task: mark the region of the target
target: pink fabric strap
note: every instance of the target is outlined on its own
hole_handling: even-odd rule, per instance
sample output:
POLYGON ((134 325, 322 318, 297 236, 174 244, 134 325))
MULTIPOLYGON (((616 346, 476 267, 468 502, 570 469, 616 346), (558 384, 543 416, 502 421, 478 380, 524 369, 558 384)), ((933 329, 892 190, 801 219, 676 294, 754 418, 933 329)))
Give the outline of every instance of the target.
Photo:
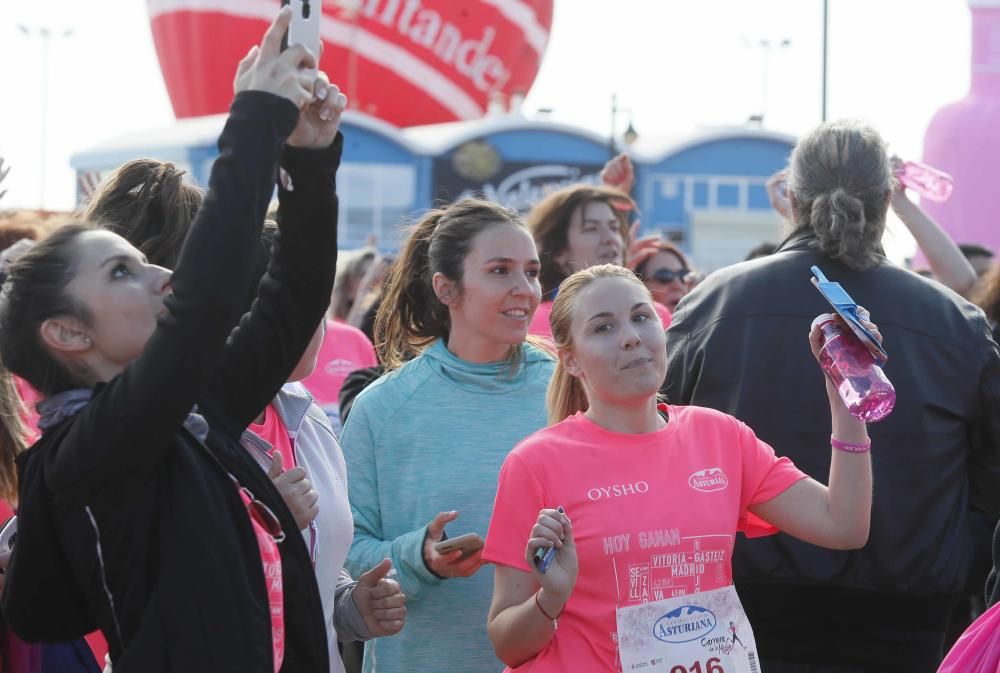
POLYGON ((831 436, 831 446, 835 449, 851 453, 865 453, 870 451, 871 445, 871 441, 869 438, 864 444, 854 444, 841 441, 831 436))

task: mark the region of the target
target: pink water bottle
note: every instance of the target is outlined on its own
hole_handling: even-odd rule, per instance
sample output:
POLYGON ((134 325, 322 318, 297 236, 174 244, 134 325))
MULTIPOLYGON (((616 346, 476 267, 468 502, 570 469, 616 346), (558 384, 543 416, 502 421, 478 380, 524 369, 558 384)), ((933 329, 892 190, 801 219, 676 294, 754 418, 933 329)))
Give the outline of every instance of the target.
POLYGON ((835 386, 850 413, 864 422, 876 422, 888 416, 894 406, 896 397, 894 388, 874 359, 870 352, 855 335, 839 324, 833 316, 818 319, 824 340, 820 353, 820 366, 835 386))
POLYGON ((922 163, 914 161, 904 161, 895 175, 905 187, 916 192, 922 197, 938 202, 945 202, 950 196, 954 187, 954 181, 951 175, 922 163))

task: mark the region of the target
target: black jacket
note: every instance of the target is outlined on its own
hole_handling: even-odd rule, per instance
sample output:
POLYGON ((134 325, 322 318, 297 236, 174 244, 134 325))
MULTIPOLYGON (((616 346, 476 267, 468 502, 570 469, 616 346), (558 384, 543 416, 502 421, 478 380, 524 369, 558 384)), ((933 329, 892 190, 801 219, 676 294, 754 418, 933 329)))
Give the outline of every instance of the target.
POLYGON ((39 442, 19 458, 20 500, 19 538, 8 573, 3 608, 13 630, 28 641, 61 641, 100 627, 108 641, 115 672, 273 673, 270 620, 260 555, 245 507, 222 468, 206 452, 206 444, 228 471, 277 514, 287 535, 281 549, 285 598, 285 671, 327 673, 329 668, 322 608, 308 551, 290 513, 266 475, 237 443, 241 432, 276 395, 306 347, 329 302, 335 265, 337 202, 334 181, 343 139, 324 151, 284 149, 284 140, 296 124, 297 111, 289 101, 259 91, 238 94, 219 142, 220 155, 213 168, 209 192, 188 237, 173 279, 168 317, 161 318, 141 357, 106 385, 99 386, 84 410, 47 431, 39 442), (295 191, 279 190, 279 239, 252 310, 240 320, 258 252, 261 225, 272 194, 279 155, 295 191), (204 446, 182 426, 195 405, 211 427, 204 446), (54 553, 38 554, 48 541, 54 553))
POLYGON ((992 549, 993 567, 987 579, 986 588, 986 606, 990 607, 1000 601, 1000 524, 998 524, 995 530, 993 538, 992 549))
MULTIPOLYGON (((830 414, 822 375, 806 340, 812 319, 831 309, 811 283, 810 265, 817 265, 869 311, 882 332, 889 358, 885 371, 898 393, 895 409, 887 419, 869 426, 874 474, 874 496, 870 540, 863 549, 851 552, 825 550, 783 535, 737 542, 733 561, 734 579, 754 628, 762 657, 813 662, 856 664, 851 652, 873 650, 864 661, 887 650, 910 671, 921 670, 940 643, 936 635, 893 647, 883 634, 897 629, 902 635, 943 632, 951 603, 964 584, 972 545, 966 525, 969 506, 989 512, 1000 511, 1000 358, 983 312, 940 285, 887 262, 861 273, 815 251, 811 235, 799 234, 786 241, 775 255, 716 271, 680 303, 667 333, 668 373, 664 389, 671 402, 707 406, 732 414, 815 479, 827 483, 830 459, 830 414)), ((881 670, 896 670, 890 661, 881 670)))

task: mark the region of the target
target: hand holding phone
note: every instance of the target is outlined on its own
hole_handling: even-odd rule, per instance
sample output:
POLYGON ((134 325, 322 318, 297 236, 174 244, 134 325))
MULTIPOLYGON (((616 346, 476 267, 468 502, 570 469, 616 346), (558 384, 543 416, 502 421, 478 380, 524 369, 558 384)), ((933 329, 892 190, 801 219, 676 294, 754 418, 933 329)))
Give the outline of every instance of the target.
POLYGON ((474 533, 452 538, 446 538, 444 527, 458 517, 458 511, 440 512, 427 526, 423 547, 423 556, 426 567, 434 574, 441 578, 448 579, 471 576, 477 572, 483 564, 481 544, 474 539, 480 537, 474 533), (446 553, 439 552, 437 547, 443 543, 451 543, 456 546, 446 553), (470 549, 478 544, 480 548, 467 552, 462 547, 470 549))
POLYGON ((286 98, 300 109, 314 100, 315 94, 313 84, 308 77, 303 78, 300 68, 315 68, 317 56, 305 53, 304 50, 282 53, 282 41, 292 18, 292 10, 282 8, 265 33, 259 45, 253 46, 239 63, 233 84, 234 94, 246 91, 262 91, 286 98), (280 63, 294 67, 279 67, 280 63))
POLYGON ((484 547, 484 540, 476 533, 467 533, 459 536, 442 540, 434 544, 434 550, 441 555, 446 555, 456 551, 462 551, 461 558, 465 558, 484 547))

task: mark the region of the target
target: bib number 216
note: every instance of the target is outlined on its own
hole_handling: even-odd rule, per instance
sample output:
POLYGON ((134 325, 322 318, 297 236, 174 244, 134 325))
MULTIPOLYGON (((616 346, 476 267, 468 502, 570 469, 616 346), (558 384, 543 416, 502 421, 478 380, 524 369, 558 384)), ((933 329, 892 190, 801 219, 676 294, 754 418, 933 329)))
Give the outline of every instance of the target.
POLYGON ((720 659, 716 657, 712 657, 706 661, 703 666, 702 661, 696 661, 688 667, 681 665, 676 665, 671 668, 669 673, 725 673, 721 663, 720 659))

